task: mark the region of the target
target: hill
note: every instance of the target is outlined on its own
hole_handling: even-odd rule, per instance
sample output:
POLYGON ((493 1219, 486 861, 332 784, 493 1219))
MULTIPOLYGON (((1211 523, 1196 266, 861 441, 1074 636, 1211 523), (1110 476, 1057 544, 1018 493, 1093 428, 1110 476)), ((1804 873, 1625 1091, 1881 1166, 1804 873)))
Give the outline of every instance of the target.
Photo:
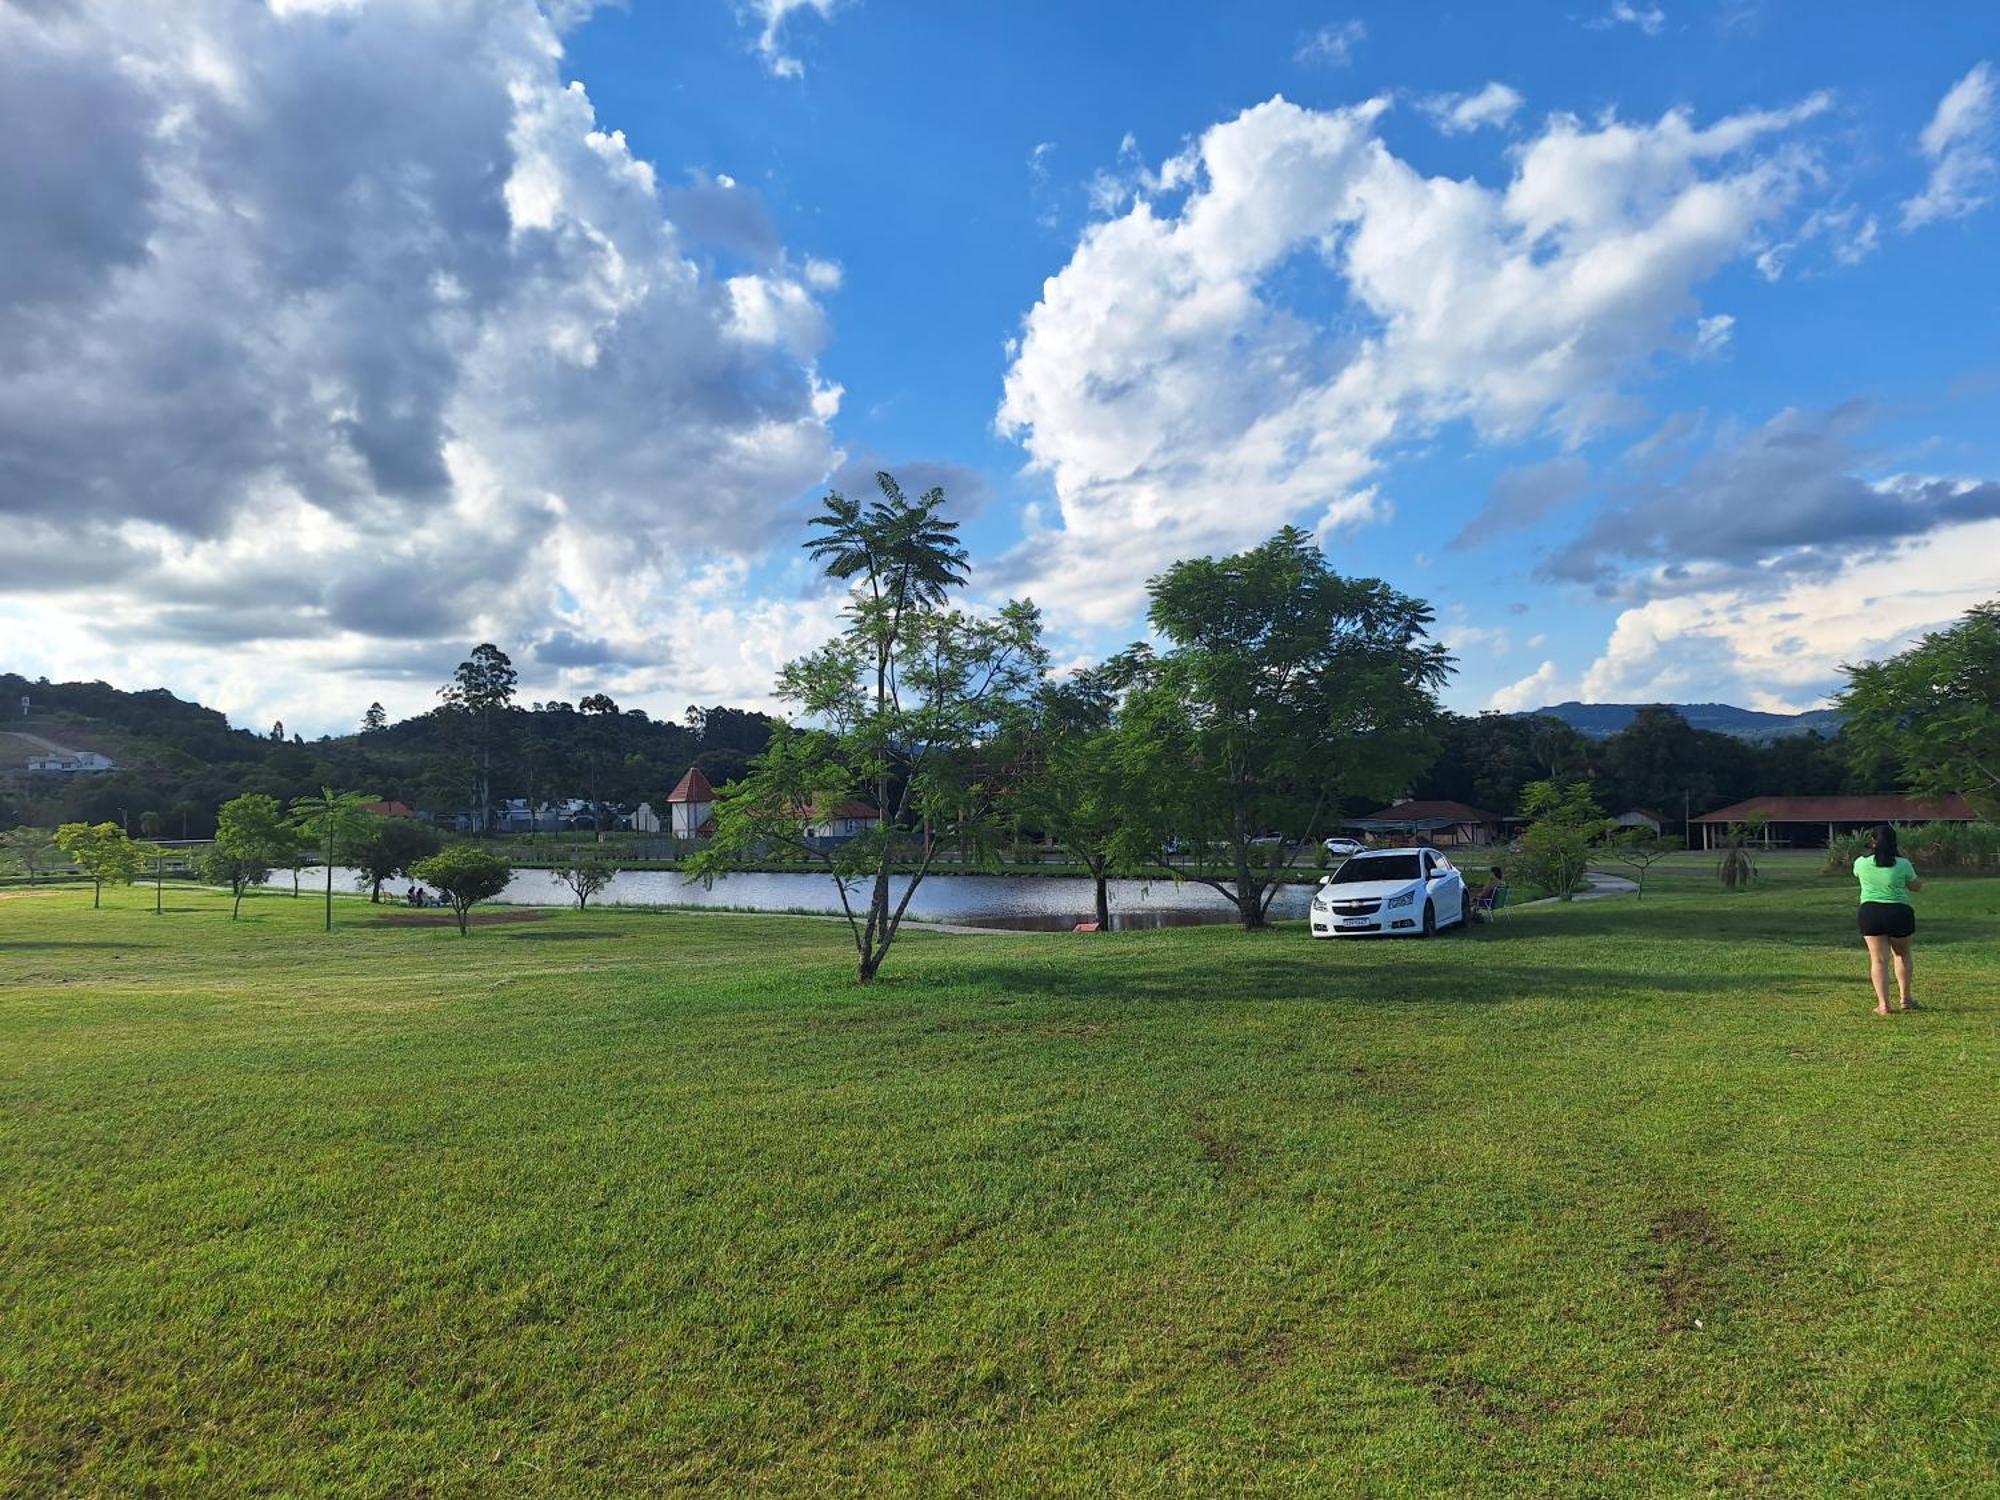
MULTIPOLYGON (((1755 743, 1813 732, 1831 736, 1839 730, 1843 716, 1834 709, 1813 710, 1798 714, 1784 714, 1746 709, 1723 703, 1664 704, 1682 716, 1692 728, 1726 734, 1755 743)), ((1625 728, 1644 704, 1590 703, 1571 701, 1530 711, 1529 716, 1546 716, 1558 719, 1592 739, 1607 738, 1625 728)))

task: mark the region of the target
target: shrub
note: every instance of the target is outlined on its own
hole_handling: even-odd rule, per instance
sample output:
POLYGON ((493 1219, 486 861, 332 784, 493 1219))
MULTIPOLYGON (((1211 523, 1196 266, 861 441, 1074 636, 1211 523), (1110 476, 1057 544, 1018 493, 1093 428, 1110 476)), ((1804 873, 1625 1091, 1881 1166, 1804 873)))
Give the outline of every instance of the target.
MULTIPOLYGON (((2000 874, 2000 823, 1937 823, 1895 826, 1900 850, 1922 874, 2000 874)), ((1856 859, 1869 852, 1870 829, 1838 835, 1828 846, 1825 870, 1827 874, 1848 874, 1856 859)))

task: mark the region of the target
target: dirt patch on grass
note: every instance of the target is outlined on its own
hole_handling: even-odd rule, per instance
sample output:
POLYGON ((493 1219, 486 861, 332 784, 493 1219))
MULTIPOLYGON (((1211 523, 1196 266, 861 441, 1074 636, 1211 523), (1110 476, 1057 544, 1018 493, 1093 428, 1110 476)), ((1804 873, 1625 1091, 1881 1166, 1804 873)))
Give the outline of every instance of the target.
POLYGON ((1738 1255, 1724 1227, 1708 1210, 1697 1205, 1668 1208, 1654 1217, 1648 1228, 1649 1249, 1642 1270, 1659 1295, 1661 1328, 1670 1332, 1689 1331, 1702 1326, 1722 1301, 1725 1276, 1738 1255))
MULTIPOLYGON (((449 911, 411 911, 388 913, 375 917, 368 925, 376 927, 424 927, 457 926, 457 917, 449 911)), ((541 910, 513 909, 505 911, 477 912, 469 914, 468 925, 488 926, 538 922, 548 920, 551 914, 541 910)))
POLYGON ((1243 1137, 1218 1123, 1206 1111, 1196 1111, 1190 1119, 1193 1138, 1202 1158, 1214 1167, 1218 1180, 1226 1182, 1245 1168, 1246 1143, 1243 1137))
POLYGON ((1389 1368, 1394 1375, 1423 1389, 1440 1412, 1473 1437, 1489 1437, 1495 1425, 1530 1433, 1538 1431, 1545 1420, 1559 1413, 1565 1403, 1560 1397, 1506 1390, 1470 1372, 1443 1367, 1432 1357, 1407 1351, 1392 1357, 1389 1368))

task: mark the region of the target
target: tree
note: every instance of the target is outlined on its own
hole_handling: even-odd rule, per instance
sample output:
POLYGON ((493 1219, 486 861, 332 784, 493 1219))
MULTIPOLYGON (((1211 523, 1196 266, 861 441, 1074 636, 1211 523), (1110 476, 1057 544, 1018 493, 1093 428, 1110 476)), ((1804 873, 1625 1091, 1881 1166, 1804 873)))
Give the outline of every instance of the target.
POLYGON ((1962 795, 1987 815, 2000 817, 2000 598, 1974 607, 1954 627, 1927 634, 1904 652, 1881 661, 1842 667, 1850 681, 1835 702, 1847 715, 1846 732, 1859 754, 1890 752, 1900 759, 1903 783, 1914 793, 1929 796, 1962 795))
POLYGON ((271 742, 282 743, 285 739, 285 731, 282 719, 274 722, 268 736, 271 742))
POLYGON ((1525 788, 1520 806, 1522 814, 1533 821, 1521 837, 1521 848, 1509 868, 1565 902, 1572 899, 1586 872, 1593 844, 1610 827, 1586 782, 1547 780, 1531 783, 1525 788))
POLYGON ((257 884, 269 874, 269 867, 232 854, 219 841, 210 843, 195 858, 196 873, 207 883, 227 887, 232 895, 231 919, 237 918, 243 893, 251 885, 257 884))
POLYGON ((203 867, 204 878, 230 886, 233 894, 232 921, 237 916, 244 887, 260 882, 270 870, 280 868, 298 869, 303 857, 298 831, 287 822, 283 808, 275 797, 250 792, 224 803, 218 813, 216 835, 211 851, 218 859, 203 867))
POLYGON ((501 894, 510 880, 512 872, 508 861, 470 844, 456 844, 416 863, 411 872, 415 877, 444 894, 454 910, 461 935, 467 934, 471 906, 501 894))
POLYGON ((1436 689, 1449 673, 1450 658, 1423 637, 1432 617, 1428 606, 1373 579, 1348 579, 1332 571, 1308 532, 1287 526, 1263 545, 1235 556, 1183 561, 1150 582, 1150 622, 1171 648, 1157 659, 1139 647, 1129 654, 1136 682, 1119 718, 1126 754, 1146 811, 1127 820, 1117 842, 1122 862, 1166 865, 1165 847, 1171 836, 1226 854, 1228 875, 1190 874, 1232 901, 1246 930, 1264 927, 1288 841, 1311 841, 1345 796, 1389 797, 1398 793, 1435 753, 1436 689))
POLYGON ((105 821, 95 824, 67 823, 57 829, 54 841, 94 882, 93 909, 100 907, 102 886, 107 882, 130 885, 143 870, 144 852, 117 823, 105 821))
POLYGON ((362 717, 361 726, 362 733, 367 734, 380 732, 387 727, 387 716, 382 704, 378 701, 370 704, 362 717))
POLYGON ((494 766, 505 744, 508 716, 518 678, 507 655, 489 642, 479 645, 456 670, 452 681, 439 691, 473 773, 479 831, 490 832, 492 799, 491 788, 494 766))
POLYGON ((1637 871, 1636 885, 1638 898, 1643 900, 1643 889, 1648 872, 1653 865, 1685 847, 1685 841, 1679 838, 1665 837, 1655 833, 1649 827, 1639 826, 1611 835, 1605 849, 1612 860, 1637 871))
POLYGON ((818 863, 831 872, 857 950, 859 983, 872 984, 943 841, 977 844, 1000 828, 1012 767, 1005 762, 1003 739, 1046 667, 1036 610, 1026 602, 1010 603, 993 616, 975 617, 947 607, 952 592, 966 582, 967 556, 958 541, 956 523, 943 519, 941 488, 910 501, 889 474, 876 476, 882 498, 865 506, 835 492, 827 496, 806 549, 831 577, 851 584, 843 631, 815 653, 789 664, 778 679, 778 696, 797 706, 815 727, 781 729, 717 803, 715 835, 689 866, 695 875, 709 880, 775 848, 818 863), (878 824, 858 837, 837 841, 814 836, 825 809, 864 798, 880 813, 878 824))
POLYGON ((139 820, 141 834, 148 839, 156 838, 161 831, 162 817, 158 811, 148 810, 142 812, 139 820))
POLYGON ((32 886, 38 875, 52 864, 58 851, 55 841, 46 829, 22 826, 0 834, 0 850, 21 866, 32 886))
POLYGON ((382 885, 386 880, 410 873, 415 863, 440 851, 444 846, 443 836, 434 828, 406 817, 391 818, 371 814, 349 841, 345 850, 348 861, 358 870, 361 881, 371 888, 371 902, 379 903, 382 885))
POLYGON ((322 851, 325 874, 325 931, 331 931, 333 902, 333 872, 337 854, 359 838, 367 829, 367 804, 378 799, 367 793, 338 791, 323 786, 316 795, 294 799, 290 823, 308 840, 322 851))
POLYGON ((603 793, 606 773, 621 757, 622 718, 618 706, 607 694, 597 693, 582 698, 577 706, 584 719, 583 745, 587 792, 591 803, 593 827, 601 842, 603 830, 603 793))
POLYGON ((576 851, 566 860, 554 868, 555 877, 575 894, 579 911, 586 909, 588 900, 606 887, 619 872, 618 868, 594 851, 576 851))
POLYGON ((1019 820, 1061 844, 1068 856, 1085 867, 1094 882, 1094 918, 1101 929, 1109 929, 1108 874, 1114 865, 1117 840, 1131 814, 1135 786, 1116 723, 1119 694, 1132 673, 1131 659, 1122 657, 1044 685, 1035 696, 1024 756, 1028 773, 1020 783, 1019 820))

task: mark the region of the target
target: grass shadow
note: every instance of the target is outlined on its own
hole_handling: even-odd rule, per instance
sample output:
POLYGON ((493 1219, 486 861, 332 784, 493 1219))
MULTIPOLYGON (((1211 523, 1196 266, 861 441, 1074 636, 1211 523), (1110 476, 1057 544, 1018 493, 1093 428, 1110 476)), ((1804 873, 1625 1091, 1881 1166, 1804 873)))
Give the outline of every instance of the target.
POLYGON ((623 930, 606 931, 590 930, 557 930, 549 931, 518 932, 505 934, 506 938, 513 941, 551 942, 590 941, 622 938, 626 936, 623 930))

